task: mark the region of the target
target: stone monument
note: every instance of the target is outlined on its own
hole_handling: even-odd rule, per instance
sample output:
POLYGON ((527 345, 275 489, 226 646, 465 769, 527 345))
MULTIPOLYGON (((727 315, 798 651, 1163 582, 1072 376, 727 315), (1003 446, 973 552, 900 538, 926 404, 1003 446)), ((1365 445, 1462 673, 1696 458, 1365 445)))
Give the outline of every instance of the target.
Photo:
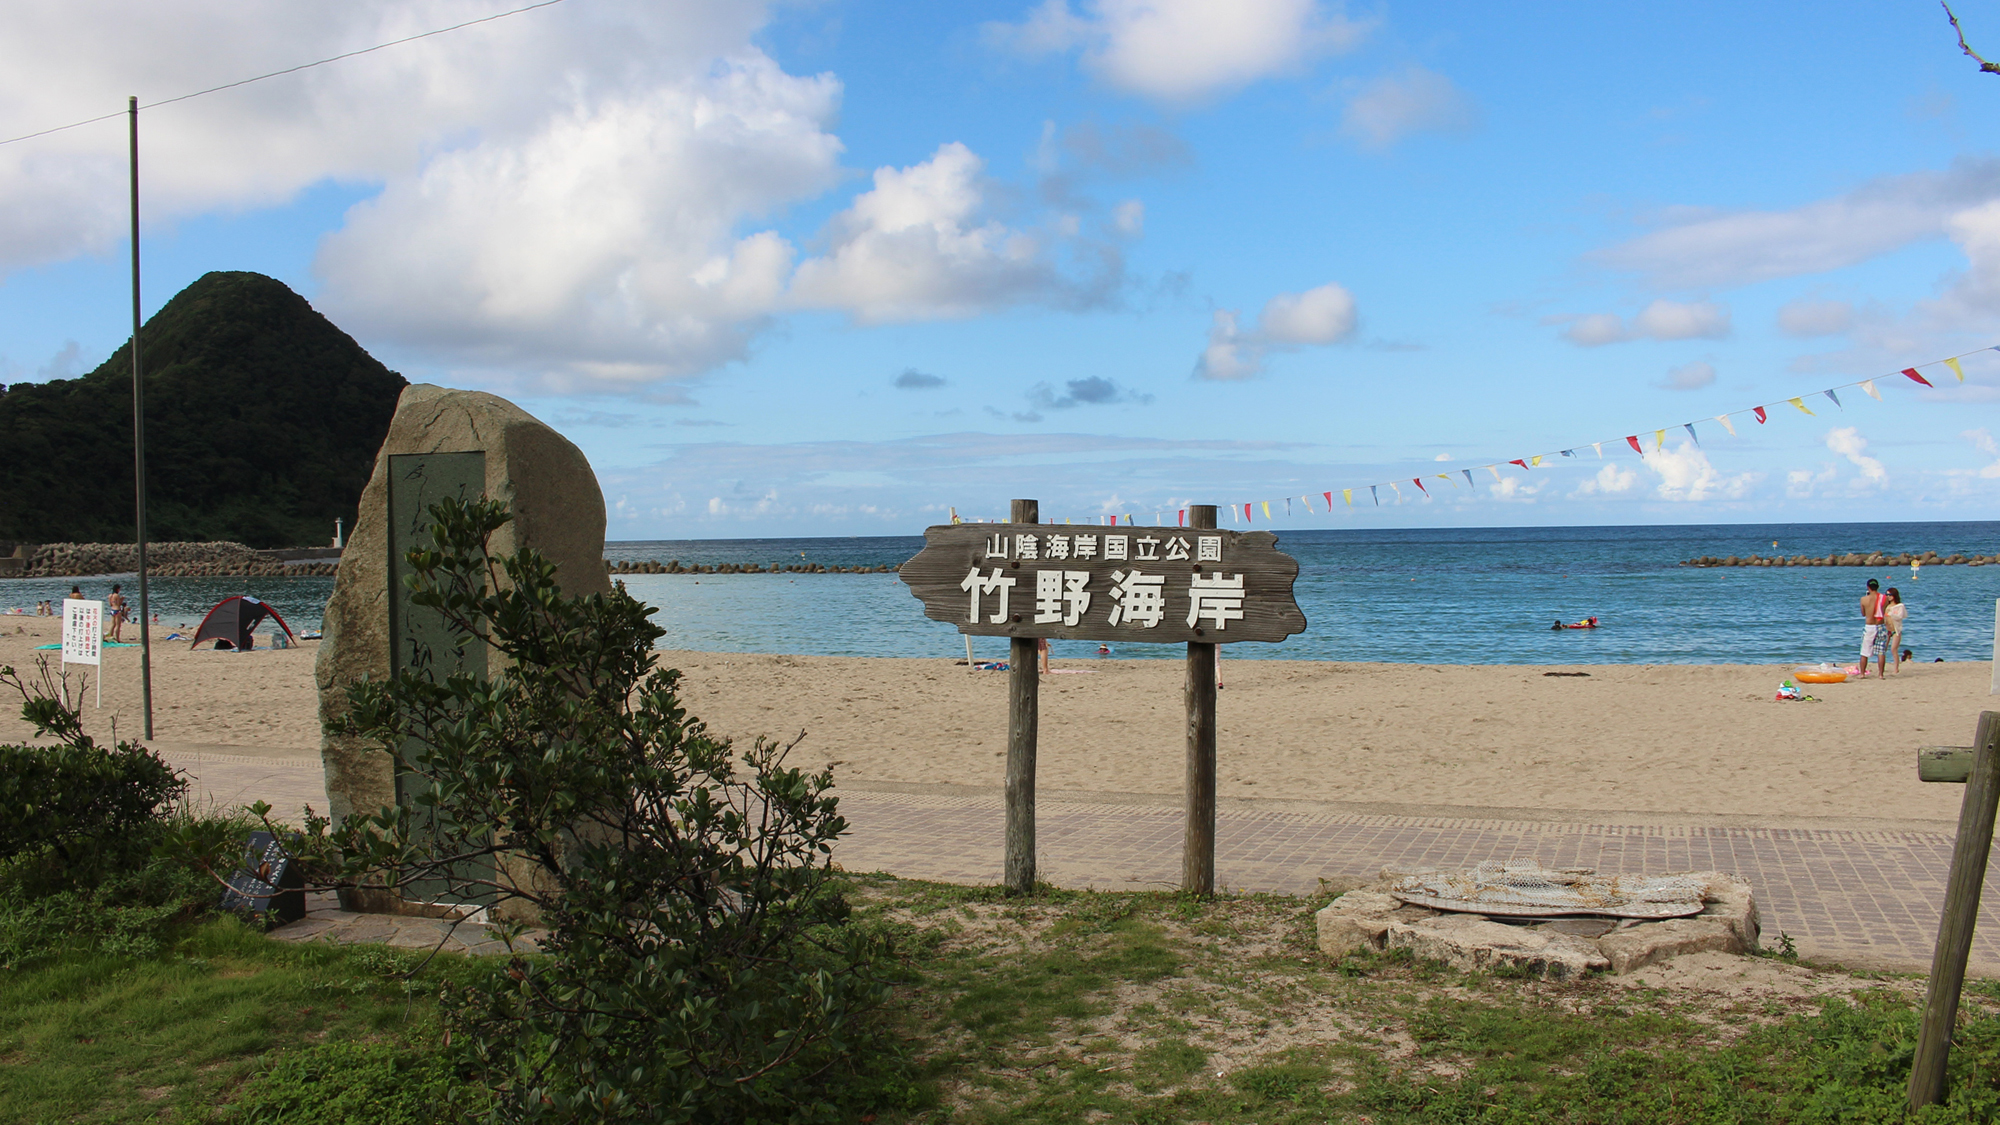
MULTIPOLYGON (((583 453, 560 434, 508 401, 490 394, 415 384, 404 390, 360 501, 359 516, 343 550, 336 585, 326 609, 316 668, 325 782, 334 819, 409 802, 416 777, 400 776, 391 754, 340 731, 349 712, 347 688, 362 677, 383 680, 406 667, 435 666, 433 658, 452 652, 443 626, 433 612, 411 606, 401 580, 408 573, 404 552, 428 542, 428 508, 446 495, 506 501, 514 519, 492 537, 495 556, 533 547, 552 562, 565 595, 611 592, 603 560, 605 508, 599 485, 583 453)), ((433 913, 438 908, 361 890, 342 892, 342 907, 352 910, 433 913)), ((484 673, 487 653, 475 651, 468 658, 474 671, 484 673)))

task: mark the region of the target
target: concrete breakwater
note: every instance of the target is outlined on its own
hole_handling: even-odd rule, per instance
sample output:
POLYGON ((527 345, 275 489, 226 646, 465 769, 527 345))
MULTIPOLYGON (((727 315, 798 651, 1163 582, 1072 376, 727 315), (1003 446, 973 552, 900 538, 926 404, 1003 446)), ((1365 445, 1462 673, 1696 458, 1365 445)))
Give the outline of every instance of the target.
POLYGON ((614 564, 607 560, 607 571, 613 575, 636 574, 738 574, 761 573, 895 573, 897 568, 889 565, 861 566, 829 566, 814 563, 774 564, 739 563, 683 565, 678 559, 663 563, 656 561, 622 561, 614 564))
POLYGON ((1679 565, 1693 567, 1725 567, 1746 566, 1765 567, 1812 566, 1883 567, 1950 565, 1979 565, 2000 564, 2000 555, 1967 555, 1959 553, 1942 556, 1932 551, 1891 554, 1880 552, 1854 552, 1827 555, 1822 557, 1809 555, 1728 557, 1704 556, 1685 560, 1679 565))
MULTIPOLYGON (((162 577, 242 576, 266 577, 299 576, 334 576, 338 569, 337 550, 260 551, 235 542, 149 543, 148 548, 148 573, 162 577)), ((123 574, 137 570, 136 548, 131 544, 62 544, 18 545, 11 551, 0 551, 1 577, 60 577, 123 574)), ((607 574, 886 573, 895 573, 893 565, 834 566, 812 563, 773 564, 737 563, 683 565, 679 560, 605 562, 607 574)))
MULTIPOLYGON (((338 563, 322 561, 287 563, 280 558, 280 552, 262 552, 234 542, 164 542, 147 544, 149 574, 162 577, 231 576, 292 576, 333 574, 338 563)), ((20 577, 88 576, 129 573, 137 570, 137 550, 133 544, 63 543, 39 545, 25 555, 25 566, 17 572, 20 577)))

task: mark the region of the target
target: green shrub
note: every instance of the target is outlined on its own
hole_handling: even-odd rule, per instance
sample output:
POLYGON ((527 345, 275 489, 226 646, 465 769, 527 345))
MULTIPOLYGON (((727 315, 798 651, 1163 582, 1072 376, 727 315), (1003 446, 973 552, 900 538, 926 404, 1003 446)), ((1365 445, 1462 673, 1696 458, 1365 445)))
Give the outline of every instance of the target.
POLYGON ((847 904, 830 881, 830 845, 844 830, 828 776, 785 767, 784 748, 762 741, 740 754, 686 713, 676 697, 677 672, 657 667, 650 608, 624 594, 562 596, 551 564, 530 550, 495 559, 487 544, 510 517, 500 503, 446 501, 433 508, 432 548, 410 551, 412 604, 439 614, 464 653, 479 645, 494 651, 492 679, 411 671, 349 689, 354 728, 395 756, 418 795, 413 805, 310 828, 348 877, 385 881, 434 899, 531 904, 548 930, 543 957, 517 959, 496 986, 461 989, 446 998, 459 1059, 494 1090, 500 1120, 807 1120, 832 1113, 873 1037, 865 1014, 887 994, 874 969, 888 951, 880 932, 849 924, 847 904))
POLYGON ((186 783, 153 752, 136 744, 124 743, 109 751, 95 746, 0 746, 0 860, 51 849, 70 863, 84 862, 91 853, 127 841, 139 827, 157 818, 166 805, 185 791, 186 783))
POLYGON ((144 828, 159 821, 172 802, 184 794, 187 782, 153 752, 129 741, 105 750, 83 731, 73 694, 80 698, 80 686, 72 684, 67 673, 53 674, 43 656, 37 680, 25 680, 11 667, 0 667, 0 684, 14 688, 23 699, 22 715, 42 733, 62 740, 54 746, 0 745, 0 862, 19 859, 38 864, 57 884, 88 885, 119 864, 143 857, 151 842, 144 828))

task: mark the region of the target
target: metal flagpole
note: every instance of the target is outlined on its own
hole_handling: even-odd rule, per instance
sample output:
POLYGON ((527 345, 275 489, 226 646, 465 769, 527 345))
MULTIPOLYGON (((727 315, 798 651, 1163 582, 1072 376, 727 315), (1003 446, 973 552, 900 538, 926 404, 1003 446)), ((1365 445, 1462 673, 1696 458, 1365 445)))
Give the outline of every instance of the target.
POLYGON ((146 484, 141 343, 142 311, 141 307, 138 146, 138 103, 134 95, 128 101, 131 234, 132 320, 131 356, 134 429, 135 512, 139 609, 141 645, 142 698, 145 738, 150 741, 154 736, 150 667, 150 621, 147 565, 146 484))

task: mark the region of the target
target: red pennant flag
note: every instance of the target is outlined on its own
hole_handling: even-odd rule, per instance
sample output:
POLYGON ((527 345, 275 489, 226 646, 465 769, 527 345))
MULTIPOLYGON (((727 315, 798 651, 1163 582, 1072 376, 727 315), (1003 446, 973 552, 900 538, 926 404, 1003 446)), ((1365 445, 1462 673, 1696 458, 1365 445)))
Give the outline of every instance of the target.
POLYGON ((1765 408, 1761 406, 1752 407, 1752 412, 1759 424, 1764 424, 1767 420, 1765 408))
POLYGON ((1412 478, 1415 485, 1423 492, 1427 495, 1427 490, 1419 478, 1412 478))
POLYGON ((1934 387, 1928 380, 1918 373, 1915 368, 1903 369, 1901 373, 1914 381, 1927 387, 1934 387))
POLYGON ((1323 493, 1330 510, 1331 510, 1331 499, 1332 493, 1330 490, 1323 493))
POLYGON ((1185 521, 1186 510, 1182 509, 1178 511, 1177 520, 1178 526, 1186 527, 1185 521))
POLYGON ((1519 465, 1525 470, 1529 468, 1524 459, 1515 459, 1507 463, 1519 465))
POLYGON ((1626 440, 1635 452, 1643 456, 1643 450, 1639 443, 1636 435, 1628 435, 1626 440))
POLYGON ((1246 524, 1252 522, 1252 503, 1247 503, 1244 505, 1245 519, 1246 524))

